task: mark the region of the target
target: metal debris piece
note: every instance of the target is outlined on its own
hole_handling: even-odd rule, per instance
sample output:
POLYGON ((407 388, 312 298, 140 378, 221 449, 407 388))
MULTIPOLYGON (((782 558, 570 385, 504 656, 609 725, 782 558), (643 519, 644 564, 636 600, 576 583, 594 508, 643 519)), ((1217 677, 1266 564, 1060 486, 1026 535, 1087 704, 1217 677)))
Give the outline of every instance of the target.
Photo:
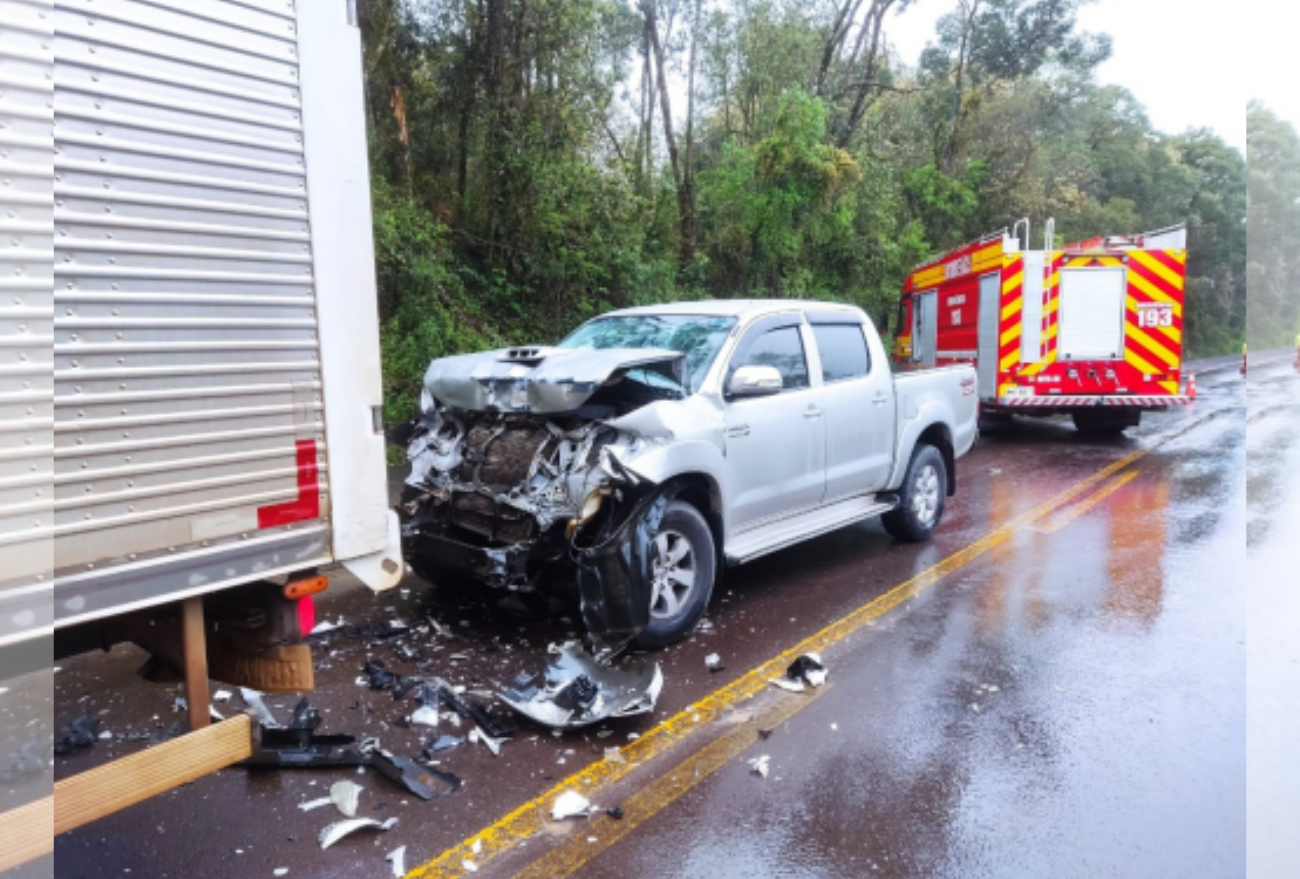
POLYGON ((310 811, 325 806, 331 805, 333 801, 331 797, 322 797, 317 799, 297 804, 298 808, 303 811, 310 811))
POLYGON ((248 688, 240 687, 240 696, 254 718, 263 728, 272 729, 281 729, 281 725, 264 703, 261 692, 248 688))
POLYGON ((485 732, 480 728, 476 726, 469 733, 468 740, 472 743, 476 741, 482 742, 495 756, 500 756, 502 743, 506 740, 492 737, 485 732))
POLYGON ((505 720, 494 716, 486 710, 461 698, 454 687, 439 678, 432 678, 418 691, 417 698, 422 704, 431 705, 440 702, 460 716, 475 723, 492 738, 499 739, 510 738, 517 731, 517 727, 505 720))
POLYGON ((412 691, 423 682, 423 678, 418 676, 404 677, 399 676, 394 683, 392 689, 392 695, 394 700, 400 700, 404 698, 412 691))
POLYGON ((724 667, 721 662, 720 656, 716 653, 706 655, 704 661, 706 668, 712 673, 723 671, 724 667))
POLYGON ((573 817, 589 817, 596 809, 587 798, 574 791, 565 791, 556 798, 552 808, 552 819, 558 821, 573 817))
POLYGON ((794 681, 783 678, 771 678, 769 683, 781 689, 791 692, 804 692, 806 688, 802 682, 794 681))
POLYGON ((808 653, 797 658, 788 668, 786 674, 787 678, 792 681, 803 681, 814 687, 819 687, 824 684, 827 673, 818 653, 808 653))
POLYGON ((406 846, 402 845, 385 856, 385 860, 391 864, 392 874, 395 879, 400 879, 405 876, 406 872, 405 867, 405 860, 406 846))
POLYGON ((99 736, 100 718, 92 715, 82 715, 74 720, 62 736, 54 744, 53 750, 56 755, 65 755, 92 746, 99 736))
POLYGON ((446 735, 442 735, 430 742, 425 748, 425 753, 430 755, 455 748, 465 743, 465 738, 461 737, 446 735))
POLYGON ((330 789, 330 800, 345 817, 352 818, 356 816, 359 803, 359 796, 363 789, 353 781, 343 780, 333 784, 330 789))
POLYGON ((392 686, 397 680, 397 676, 387 669, 385 663, 380 660, 368 660, 363 667, 363 674, 367 677, 370 690, 384 690, 392 686))
POLYGON ((763 755, 758 757, 749 759, 748 762, 751 768, 751 773, 758 775, 763 778, 767 778, 769 771, 769 763, 770 759, 769 755, 763 755))
POLYGON ((342 628, 345 624, 344 618, 341 615, 336 622, 331 622, 327 620, 319 623, 310 631, 309 635, 315 635, 322 634, 342 628))
POLYGON ((659 666, 617 669, 602 666, 577 645, 566 645, 549 660, 540 681, 537 675, 521 674, 511 687, 502 693, 502 701, 521 714, 546 726, 575 728, 590 725, 610 718, 632 716, 652 712, 663 685, 663 677, 659 666))
POLYGON ((368 753, 369 760, 367 764, 392 781, 402 786, 411 793, 426 801, 452 793, 459 789, 461 781, 457 776, 422 765, 409 758, 396 755, 377 747, 368 753))
POLYGON ((372 818, 357 818, 339 822, 329 825, 321 830, 318 839, 322 850, 326 849, 346 836, 359 830, 369 828, 387 831, 398 823, 398 817, 391 817, 382 822, 372 818))

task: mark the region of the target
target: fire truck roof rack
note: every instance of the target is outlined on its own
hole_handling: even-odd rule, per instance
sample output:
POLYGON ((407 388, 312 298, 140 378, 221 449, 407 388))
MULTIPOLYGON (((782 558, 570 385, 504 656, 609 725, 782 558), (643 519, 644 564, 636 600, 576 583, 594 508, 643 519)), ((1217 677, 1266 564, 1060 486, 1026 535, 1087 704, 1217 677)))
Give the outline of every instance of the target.
POLYGON ((1181 223, 1155 230, 1137 234, 1099 236, 1066 245, 1064 249, 1071 252, 1102 250, 1186 248, 1186 225, 1181 223))

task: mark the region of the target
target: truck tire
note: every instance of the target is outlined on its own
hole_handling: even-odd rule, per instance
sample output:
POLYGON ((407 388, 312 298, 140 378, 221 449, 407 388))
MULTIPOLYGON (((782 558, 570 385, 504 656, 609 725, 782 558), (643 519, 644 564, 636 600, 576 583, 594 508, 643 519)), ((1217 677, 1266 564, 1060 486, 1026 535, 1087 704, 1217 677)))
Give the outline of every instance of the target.
POLYGON ((882 516, 882 524, 889 534, 899 540, 910 542, 922 542, 928 540, 941 520, 947 495, 948 475, 944 457, 936 447, 926 444, 919 444, 914 451, 899 492, 899 506, 882 516))
POLYGON ((1111 437, 1120 435, 1127 427, 1136 427, 1140 423, 1141 409, 1092 407, 1084 409, 1076 409, 1070 414, 1078 432, 1086 436, 1099 437, 1111 437))
POLYGON ((636 643, 640 648, 654 650, 666 647, 689 636, 706 610, 714 584, 716 569, 716 551, 712 533, 703 515, 693 506, 682 501, 672 501, 668 505, 654 539, 650 624, 637 636, 636 643))

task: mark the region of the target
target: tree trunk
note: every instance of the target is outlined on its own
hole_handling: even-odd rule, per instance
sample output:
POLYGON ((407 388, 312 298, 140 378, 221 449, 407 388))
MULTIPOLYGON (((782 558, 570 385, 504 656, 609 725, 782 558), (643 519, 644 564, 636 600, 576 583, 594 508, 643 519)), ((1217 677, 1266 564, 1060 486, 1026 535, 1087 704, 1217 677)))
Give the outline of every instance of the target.
POLYGON ((647 35, 655 58, 656 79, 665 139, 676 186, 679 220, 679 270, 684 270, 694 262, 696 243, 696 229, 693 191, 691 177, 684 169, 673 127, 670 98, 666 80, 666 65, 662 46, 657 29, 657 19, 653 0, 648 0, 642 5, 647 35))

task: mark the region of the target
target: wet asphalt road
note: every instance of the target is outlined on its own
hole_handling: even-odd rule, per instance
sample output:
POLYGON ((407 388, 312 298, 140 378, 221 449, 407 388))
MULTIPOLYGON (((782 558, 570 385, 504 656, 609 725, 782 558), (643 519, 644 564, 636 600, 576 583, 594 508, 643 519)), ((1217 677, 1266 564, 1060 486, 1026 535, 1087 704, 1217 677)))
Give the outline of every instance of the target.
MULTIPOLYGON (((440 764, 466 781, 458 794, 425 804, 376 777, 323 771, 218 773, 56 840, 57 877, 271 876, 281 866, 293 877, 386 876, 385 852, 406 844, 408 869, 426 862, 582 768, 777 654, 1109 465, 1145 448, 1147 454, 1063 508, 1012 535, 826 651, 831 684, 814 696, 766 692, 600 795, 601 804, 646 802, 616 827, 608 817, 553 828, 482 867, 479 876, 507 876, 546 855, 553 876, 892 877, 1229 877, 1246 875, 1247 778, 1251 785, 1251 876, 1286 876, 1255 864, 1292 865, 1299 771, 1285 744, 1295 740, 1296 671, 1294 565, 1286 565, 1300 520, 1296 405, 1300 386, 1287 361, 1252 373, 1248 454, 1246 389, 1230 360, 1201 366, 1199 402, 1189 409, 1149 418, 1126 439, 1089 442, 1059 422, 1025 422, 985 438, 959 466, 960 487, 932 544, 896 546, 875 523, 854 526, 729 573, 709 611, 713 629, 658 655, 667 683, 655 714, 560 737, 526 726, 495 758, 478 744, 449 751, 440 764), (322 853, 315 834, 338 815, 297 809, 343 776, 364 784, 360 814, 401 819, 388 834, 359 834, 322 853), (750 739, 732 757, 674 790, 679 765, 753 711, 791 713, 766 740, 750 739), (1250 712, 1245 691, 1248 579, 1251 626, 1262 625, 1267 637, 1250 643, 1250 712), (751 775, 745 760, 767 754, 770 777, 751 775), (719 652, 727 669, 708 674, 702 657, 719 652), (1258 787, 1267 812, 1253 811, 1258 787)), ((566 621, 518 619, 498 610, 448 602, 409 577, 400 592, 374 598, 341 576, 321 603, 321 615, 359 623, 435 618, 457 635, 406 638, 422 655, 402 660, 394 643, 336 635, 318 650, 318 691, 312 695, 328 730, 380 737, 386 747, 413 757, 431 732, 399 725, 412 707, 354 682, 367 655, 382 658, 404 674, 425 670, 484 693, 543 663, 546 645, 578 633, 566 621)), ((56 724, 93 710, 116 735, 164 732, 179 685, 146 684, 134 678, 141 652, 121 647, 66 662, 56 677, 56 724)), ((61 776, 145 746, 117 738, 57 763, 61 776)), ((267 703, 284 718, 297 698, 274 696, 267 703)))

